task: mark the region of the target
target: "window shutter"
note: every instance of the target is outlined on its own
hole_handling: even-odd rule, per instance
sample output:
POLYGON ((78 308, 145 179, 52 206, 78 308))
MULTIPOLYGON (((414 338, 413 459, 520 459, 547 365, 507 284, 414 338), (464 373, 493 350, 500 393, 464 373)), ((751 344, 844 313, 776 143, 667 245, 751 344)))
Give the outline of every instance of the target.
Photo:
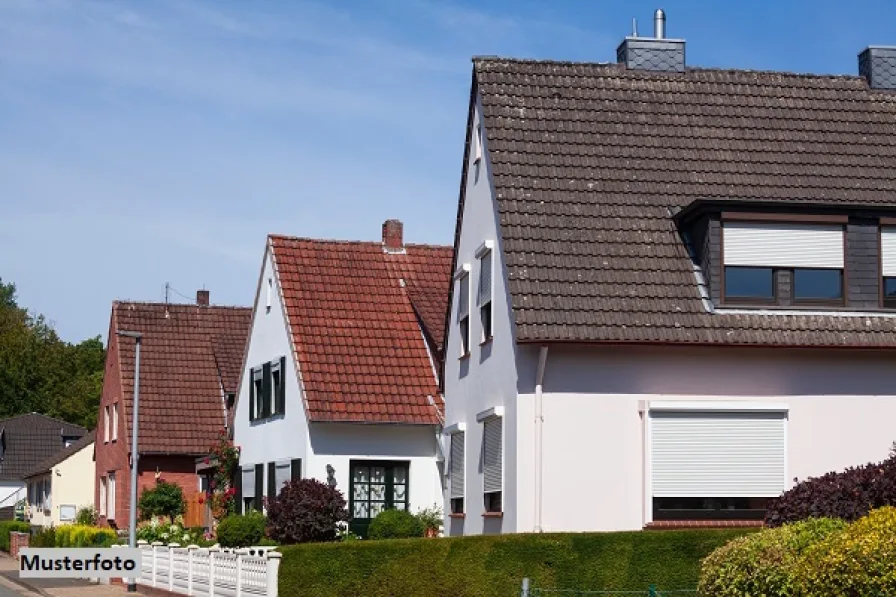
POLYGON ((262 416, 267 417, 271 415, 272 397, 272 387, 271 368, 270 363, 265 363, 263 366, 262 389, 263 396, 262 409, 262 416))
POLYGON ((502 417, 493 417, 484 421, 484 456, 483 460, 484 482, 484 493, 498 492, 502 490, 502 417))
POLYGON ((268 489, 267 496, 269 500, 276 498, 278 494, 278 487, 276 483, 276 462, 268 462, 268 489))
POLYGON ((465 451, 465 432, 459 432, 451 435, 450 458, 450 498, 460 498, 464 497, 465 467, 464 455, 465 451))
POLYGON ((235 472, 233 481, 233 485, 235 492, 234 498, 235 500, 235 512, 239 514, 243 513, 243 503, 242 480, 242 470, 238 468, 235 472))
POLYGON ((275 464, 275 489, 278 495, 283 486, 290 481, 291 473, 291 463, 288 461, 284 462, 282 461, 275 464))
POLYGON ((285 414, 285 400, 286 378, 286 357, 282 356, 280 359, 280 383, 277 391, 275 413, 278 414, 285 414))
POLYGON ((249 378, 249 418, 250 422, 255 420, 256 406, 255 383, 254 376, 255 372, 255 368, 251 368, 249 378))
POLYGON ((263 511, 263 501, 262 501, 264 489, 264 465, 260 463, 255 465, 254 474, 254 509, 260 512, 263 511))
POLYGON ((291 462, 291 470, 290 472, 291 476, 291 480, 301 480, 301 459, 292 459, 291 462))
POLYGON ((255 498, 255 475, 254 473, 255 469, 251 464, 241 469, 241 478, 242 494, 244 498, 255 498))
POLYGON ((469 274, 464 274, 460 279, 458 286, 459 290, 458 305, 458 318, 462 319, 468 316, 469 312, 469 274))
POLYGON ((781 267, 806 268, 831 268, 842 269, 844 265, 844 227, 840 225, 794 224, 737 222, 725 223, 723 230, 723 245, 724 265, 729 266, 781 267))
POLYGON ((491 301, 492 293, 492 251, 490 250, 484 254, 480 260, 480 271, 478 295, 478 305, 481 306, 491 301))
POLYGON ((896 275, 896 227, 881 228, 881 241, 880 245, 881 255, 881 272, 883 276, 891 277, 896 275))

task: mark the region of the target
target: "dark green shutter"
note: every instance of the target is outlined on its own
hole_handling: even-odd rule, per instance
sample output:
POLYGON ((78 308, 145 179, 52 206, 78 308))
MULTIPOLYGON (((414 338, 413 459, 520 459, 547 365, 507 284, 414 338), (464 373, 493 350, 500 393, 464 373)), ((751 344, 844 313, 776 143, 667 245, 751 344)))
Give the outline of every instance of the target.
POLYGON ((255 420, 256 406, 255 384, 254 375, 255 369, 251 367, 250 371, 249 382, 249 418, 250 422, 255 420))
POLYGON ((272 388, 271 367, 270 363, 265 363, 263 367, 262 394, 263 392, 262 411, 262 417, 267 417, 271 415, 272 399, 272 388))
POLYGON ((233 485, 235 492, 234 498, 235 500, 235 513, 239 514, 243 513, 243 504, 242 481, 242 470, 238 465, 234 474, 233 485))
POLYGON ((286 358, 284 356, 280 358, 280 367, 279 374, 280 382, 277 390, 275 410, 275 414, 285 414, 285 393, 286 383, 285 379, 286 363, 286 358))
POLYGON ((276 466, 275 462, 268 462, 268 492, 267 496, 268 500, 268 504, 270 504, 270 500, 277 498, 276 471, 276 466))
POLYGON ((259 512, 263 512, 263 502, 262 502, 264 491, 264 464, 255 464, 255 477, 254 481, 255 485, 254 505, 254 509, 259 512))
POLYGON ((291 480, 301 480, 301 459, 291 459, 291 480))

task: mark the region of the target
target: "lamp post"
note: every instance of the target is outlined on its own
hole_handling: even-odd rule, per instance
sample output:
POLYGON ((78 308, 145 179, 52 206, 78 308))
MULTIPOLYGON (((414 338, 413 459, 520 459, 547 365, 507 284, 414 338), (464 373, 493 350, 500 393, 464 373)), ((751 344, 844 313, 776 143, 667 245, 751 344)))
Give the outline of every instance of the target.
MULTIPOLYGON (((130 493, 129 514, 129 548, 136 548, 137 477, 139 453, 138 448, 139 394, 140 376, 140 355, 142 340, 142 333, 130 331, 118 331, 116 335, 135 339, 135 362, 132 421, 130 493)), ((127 592, 136 592, 136 578, 131 576, 128 580, 127 592)))

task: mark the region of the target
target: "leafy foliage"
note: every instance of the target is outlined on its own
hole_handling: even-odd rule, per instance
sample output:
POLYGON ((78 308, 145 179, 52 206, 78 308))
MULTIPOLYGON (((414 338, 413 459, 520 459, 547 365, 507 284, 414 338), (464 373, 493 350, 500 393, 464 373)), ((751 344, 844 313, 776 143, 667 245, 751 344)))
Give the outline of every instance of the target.
POLYGON ((118 538, 115 531, 111 529, 75 524, 56 527, 54 537, 55 543, 55 547, 72 548, 89 547, 107 547, 117 543, 118 538))
POLYGON ((192 544, 199 544, 202 540, 202 533, 197 530, 184 527, 182 516, 177 516, 172 520, 167 520, 160 516, 153 516, 152 518, 138 524, 136 534, 137 539, 146 541, 150 543, 159 542, 164 544, 177 543, 184 546, 192 544))
POLYGON ((49 548, 56 547, 56 538, 55 527, 48 527, 32 533, 29 543, 29 547, 49 548))
POLYGON ((388 539, 422 537, 425 531, 425 526, 421 519, 405 510, 389 509, 381 512, 370 523, 367 534, 369 539, 388 539))
POLYGON ((769 529, 734 540, 716 550, 702 561, 698 597, 740 597, 744 595, 774 595, 780 597, 795 597, 801 595, 803 583, 799 568, 804 552, 833 533, 841 530, 848 524, 838 519, 818 518, 769 529))
POLYGON ((534 586, 545 589, 593 588, 620 591, 637 591, 646 596, 649 584, 656 584, 661 595, 668 590, 696 588, 700 560, 725 542, 750 532, 736 529, 694 529, 681 531, 646 531, 615 533, 517 534, 400 540, 360 541, 286 546, 279 549, 283 556, 279 572, 280 595, 312 595, 316 597, 416 597, 422 595, 469 597, 519 594, 521 578, 530 577, 534 586))
POLYGON ((213 464, 213 471, 208 490, 204 500, 208 500, 215 521, 219 522, 235 512, 235 497, 236 491, 232 483, 238 467, 240 451, 238 447, 234 447, 227 437, 227 429, 221 429, 218 440, 211 448, 209 457, 205 459, 205 464, 213 464))
POLYGON ((770 504, 766 516, 766 525, 773 527, 814 517, 825 517, 840 518, 847 521, 854 521, 867 514, 870 510, 888 505, 896 505, 896 450, 887 460, 847 469, 841 472, 831 472, 816 478, 811 478, 799 483, 770 504))
POLYGON ((33 412, 39 412, 90 428, 94 427, 96 423, 104 369, 105 349, 99 336, 74 344, 62 341, 44 317, 30 313, 18 305, 14 285, 0 280, 0 418, 33 412))
MULTIPOLYGON (((30 525, 27 523, 19 521, 0 521, 0 550, 7 552, 9 552, 10 546, 10 532, 30 532, 30 525)), ((0 301, 2 301, 2 293, 0 293, 0 301)))
POLYGON ((178 484, 166 482, 162 479, 158 479, 154 488, 143 488, 138 504, 142 520, 147 520, 155 516, 166 516, 174 524, 176 517, 185 514, 186 506, 182 489, 178 484))
POLYGON ((251 512, 244 515, 232 515, 225 517, 217 526, 217 539, 222 547, 242 547, 257 546, 263 538, 266 525, 266 518, 261 512, 251 512))
POLYGON ((438 536, 442 529, 444 519, 442 509, 436 505, 431 506, 433 507, 421 509, 416 515, 423 525, 425 534, 427 535, 438 536))
POLYGON ((315 479, 291 480, 283 486, 278 496, 268 501, 269 536, 281 544, 332 541, 337 539, 337 528, 340 523, 349 520, 344 497, 340 491, 315 479))
POLYGON ((94 506, 90 505, 79 508, 76 514, 75 520, 76 524, 90 526, 96 526, 98 518, 97 512, 94 506))

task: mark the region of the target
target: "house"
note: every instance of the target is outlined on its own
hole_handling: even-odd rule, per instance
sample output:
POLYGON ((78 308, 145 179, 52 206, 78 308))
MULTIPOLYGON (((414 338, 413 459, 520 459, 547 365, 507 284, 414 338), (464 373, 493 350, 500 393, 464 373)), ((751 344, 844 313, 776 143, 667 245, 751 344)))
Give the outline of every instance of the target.
POLYGON ((94 447, 95 431, 91 431, 69 445, 42 461, 23 476, 26 486, 28 520, 35 526, 49 527, 74 522, 78 510, 83 507, 94 505, 94 447))
POLYGON ((88 432, 85 428, 51 417, 36 413, 31 413, 0 420, 0 519, 13 519, 16 504, 26 498, 23 477, 40 462, 58 452, 79 439, 88 432))
POLYGON ((436 383, 450 275, 451 248, 403 243, 403 223, 391 219, 383 224, 383 242, 350 242, 304 239, 273 235, 267 238, 237 401, 234 443, 241 447, 238 502, 242 511, 264 509, 264 498, 275 495, 282 483, 292 478, 312 477, 336 487, 345 495, 352 520, 349 528, 363 535, 371 519, 384 508, 420 509, 442 503, 439 438, 444 405, 436 383))
POLYGON ((896 436, 896 104, 896 50, 872 47, 859 54, 860 77, 691 68, 685 64, 685 40, 663 38, 662 27, 653 38, 627 37, 617 49, 617 63, 575 63, 492 58, 474 59, 453 268, 454 274, 445 352, 446 448, 449 452, 446 530, 450 535, 519 532, 632 530, 667 526, 758 524, 769 501, 802 478, 885 457, 896 436))
POLYGON ((209 291, 200 290, 195 305, 117 301, 113 303, 108 337, 103 390, 99 409, 96 444, 95 502, 101 524, 121 528, 127 528, 130 496, 131 414, 134 388, 135 338, 118 335, 123 332, 142 333, 139 381, 138 446, 138 494, 160 479, 181 485, 188 500, 198 497, 200 486, 195 459, 207 454, 224 429, 230 429, 232 404, 250 320, 250 308, 209 305, 209 291))

